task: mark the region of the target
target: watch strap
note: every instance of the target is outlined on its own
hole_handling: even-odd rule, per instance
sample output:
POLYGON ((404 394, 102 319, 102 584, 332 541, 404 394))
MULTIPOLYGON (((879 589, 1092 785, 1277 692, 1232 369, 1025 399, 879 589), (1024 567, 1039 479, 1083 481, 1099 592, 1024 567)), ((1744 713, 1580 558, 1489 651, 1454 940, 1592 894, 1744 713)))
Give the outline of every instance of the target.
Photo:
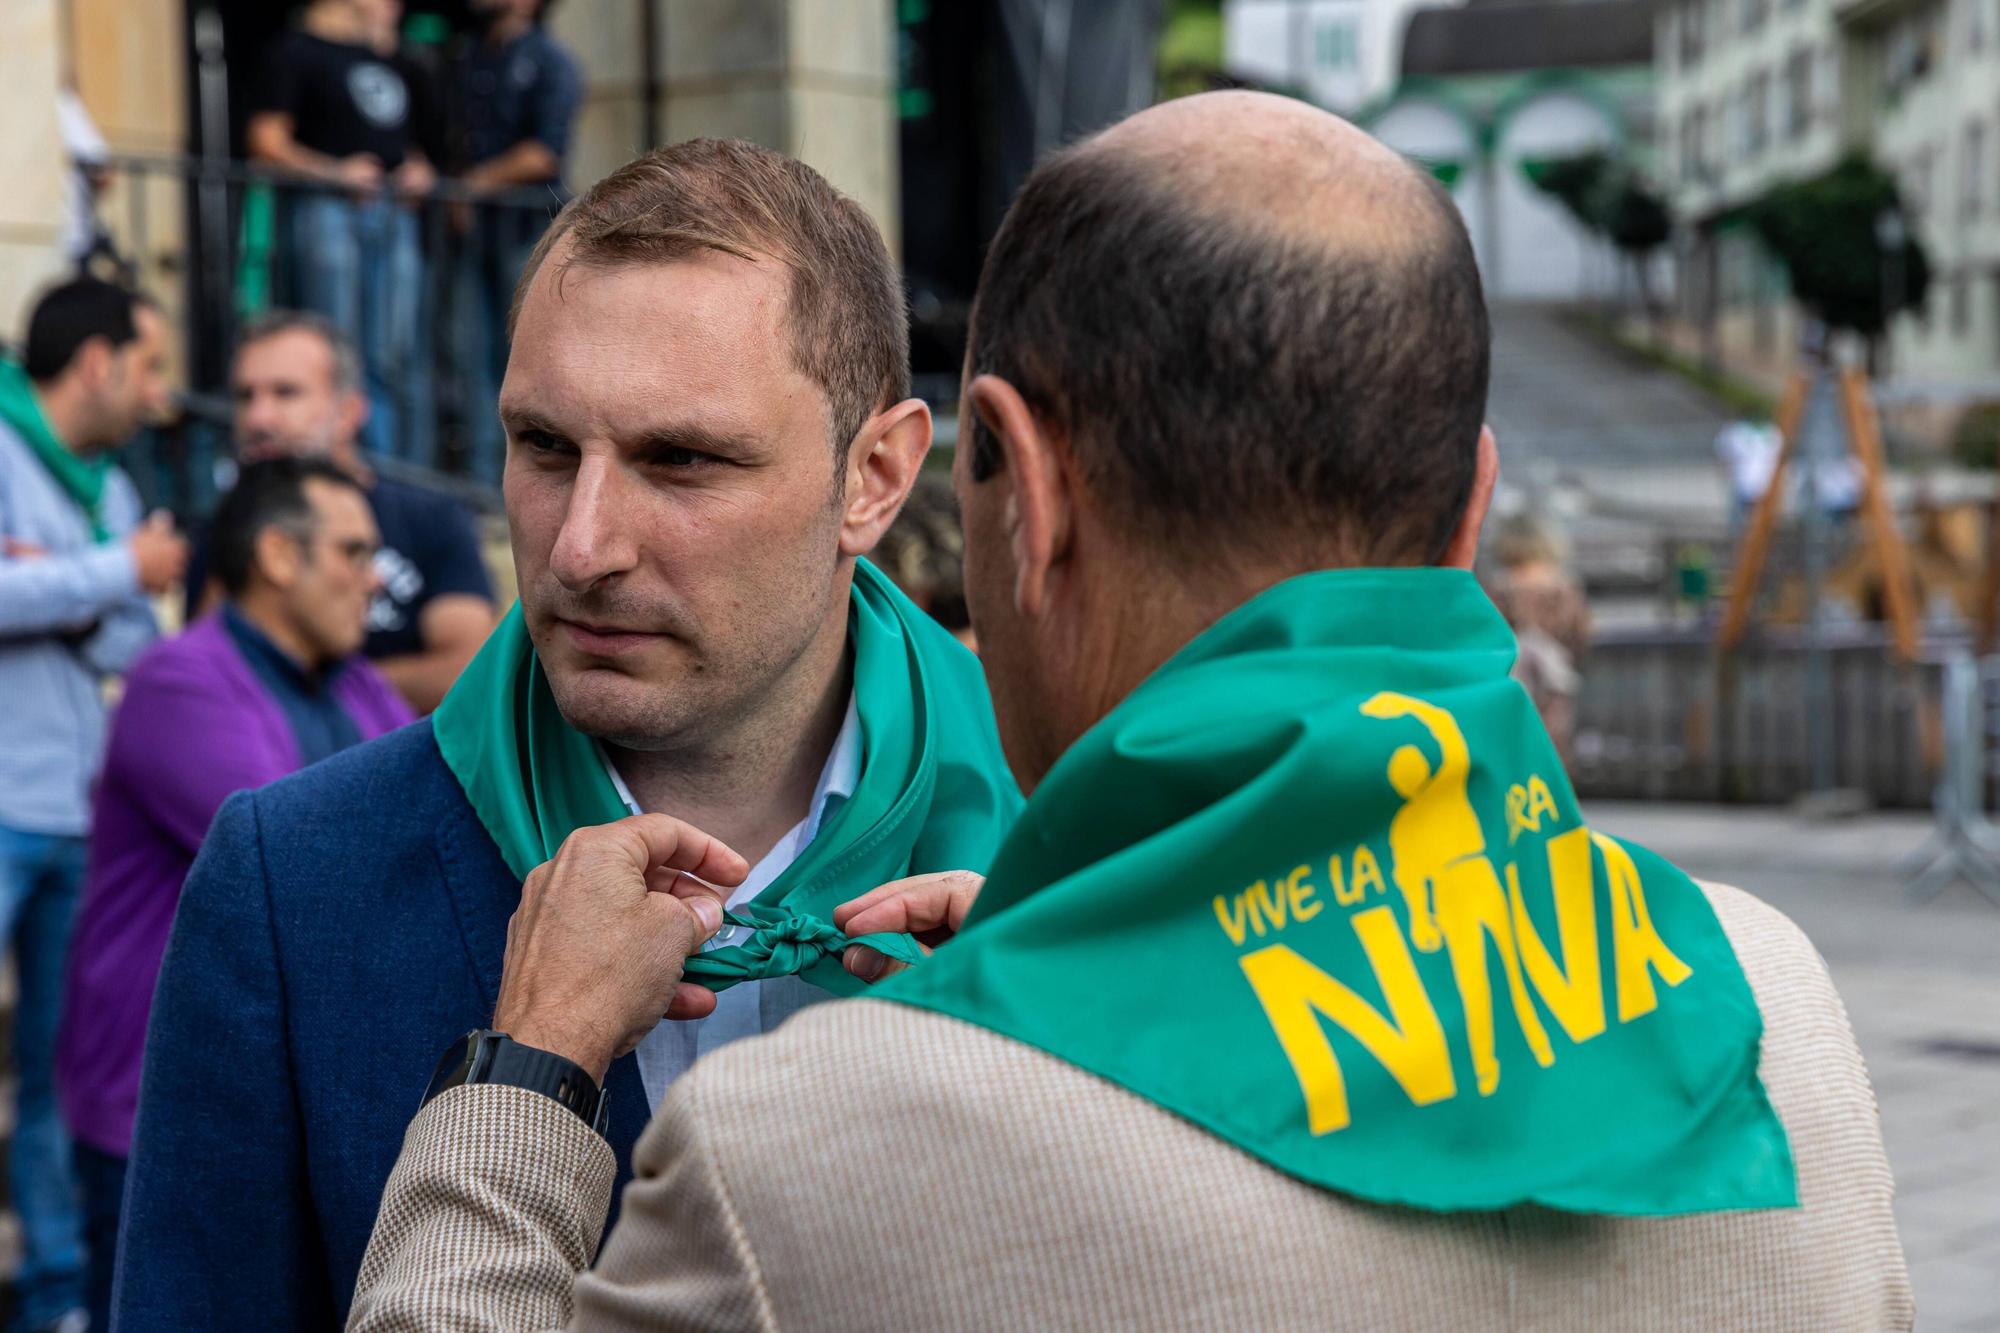
POLYGON ((582 1067, 562 1056, 517 1042, 502 1032, 476 1029, 446 1052, 425 1095, 424 1104, 451 1087, 478 1084, 519 1087, 548 1096, 573 1112, 596 1132, 604 1135, 608 1121, 609 1098, 582 1067))

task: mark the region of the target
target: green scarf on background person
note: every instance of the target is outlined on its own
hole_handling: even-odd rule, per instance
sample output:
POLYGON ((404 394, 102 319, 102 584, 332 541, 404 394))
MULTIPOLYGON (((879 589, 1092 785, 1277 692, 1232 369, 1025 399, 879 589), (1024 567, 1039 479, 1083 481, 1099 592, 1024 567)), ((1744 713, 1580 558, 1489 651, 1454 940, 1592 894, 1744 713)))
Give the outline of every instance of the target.
MULTIPOLYGON (((828 818, 804 853, 751 901, 728 912, 728 920, 752 931, 743 943, 705 951, 687 960, 686 977, 719 991, 741 981, 797 974, 827 990, 850 995, 863 985, 840 967, 840 954, 851 940, 831 924, 833 908, 887 881, 946 869, 983 871, 1023 804, 1001 749, 978 660, 864 559, 855 566, 849 624, 854 696, 862 734, 862 767, 855 793, 828 818)), ((562 719, 516 604, 463 673, 433 716, 439 751, 510 868, 520 877, 549 860, 575 828, 614 822, 628 813, 606 770, 598 744, 562 719)), ((902 962, 918 961, 922 951, 907 935, 869 935, 860 940, 902 962)))
POLYGON ((1002 848, 962 933, 934 955, 871 993, 983 1026, 1119 1084, 1302 1181, 1372 1200, 1448 1211, 1537 1204, 1578 1212, 1647 1215, 1796 1205, 1790 1145, 1757 1077, 1762 1016, 1703 890, 1664 860, 1587 829, 1553 747, 1524 690, 1509 678, 1515 639, 1474 578, 1459 570, 1322 571, 1285 581, 1232 612, 1169 660, 1057 761, 1002 848))
POLYGON ((88 522, 94 543, 103 543, 111 537, 101 518, 102 499, 111 463, 108 457, 83 458, 72 452, 53 432, 33 392, 32 382, 20 364, 0 357, 0 419, 17 433, 63 492, 81 508, 88 522))

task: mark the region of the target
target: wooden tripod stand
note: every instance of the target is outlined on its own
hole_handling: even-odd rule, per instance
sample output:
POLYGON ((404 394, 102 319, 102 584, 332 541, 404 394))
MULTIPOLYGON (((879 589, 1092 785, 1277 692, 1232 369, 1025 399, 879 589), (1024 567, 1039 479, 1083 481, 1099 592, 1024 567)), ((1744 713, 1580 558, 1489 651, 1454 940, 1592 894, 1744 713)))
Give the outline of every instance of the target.
POLYGON ((1775 529, 1789 464, 1797 452, 1807 404, 1818 374, 1838 374, 1837 388, 1847 439, 1862 475, 1861 516, 1882 572, 1886 611, 1896 658, 1905 664, 1914 663, 1918 649, 1918 624, 1909 558, 1890 506, 1878 417, 1861 369, 1846 365, 1837 371, 1803 368, 1792 373, 1776 419, 1783 440, 1769 483, 1759 500, 1734 569, 1718 645, 1725 656, 1739 646, 1748 626, 1775 529))

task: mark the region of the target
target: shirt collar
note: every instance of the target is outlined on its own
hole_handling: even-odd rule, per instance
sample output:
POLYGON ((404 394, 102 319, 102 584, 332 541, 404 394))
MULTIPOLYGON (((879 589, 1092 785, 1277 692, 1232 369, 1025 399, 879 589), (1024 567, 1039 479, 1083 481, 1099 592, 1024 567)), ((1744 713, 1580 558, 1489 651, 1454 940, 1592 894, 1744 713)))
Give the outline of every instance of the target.
POLYGON ((820 775, 809 809, 807 841, 817 834, 818 829, 857 789, 862 766, 862 740, 857 705, 851 693, 843 724, 820 775))
MULTIPOLYGON (((794 832, 804 834, 799 841, 800 847, 817 834, 819 828, 856 791, 862 767, 862 738, 857 705, 851 694, 843 724, 823 766, 805 818, 794 832)), ((616 766, 600 744, 600 758, 619 798, 631 814, 640 814, 642 810, 616 766)))
POLYGON ((276 644, 265 632, 230 603, 224 603, 222 614, 225 625, 241 650, 256 657, 275 670, 300 693, 315 697, 330 686, 339 672, 341 664, 335 663, 320 671, 310 671, 276 644))

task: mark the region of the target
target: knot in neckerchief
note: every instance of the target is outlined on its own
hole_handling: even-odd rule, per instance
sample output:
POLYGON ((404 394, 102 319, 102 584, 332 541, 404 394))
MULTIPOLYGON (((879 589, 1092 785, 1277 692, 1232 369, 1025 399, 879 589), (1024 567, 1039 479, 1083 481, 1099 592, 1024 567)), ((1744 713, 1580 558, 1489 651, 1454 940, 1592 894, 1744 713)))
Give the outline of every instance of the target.
POLYGON ((822 917, 789 909, 763 907, 754 903, 725 913, 726 924, 749 930, 748 936, 690 957, 683 968, 687 979, 710 987, 805 973, 826 960, 836 964, 849 944, 863 944, 898 962, 917 963, 925 955, 910 935, 882 932, 850 937, 822 917))

